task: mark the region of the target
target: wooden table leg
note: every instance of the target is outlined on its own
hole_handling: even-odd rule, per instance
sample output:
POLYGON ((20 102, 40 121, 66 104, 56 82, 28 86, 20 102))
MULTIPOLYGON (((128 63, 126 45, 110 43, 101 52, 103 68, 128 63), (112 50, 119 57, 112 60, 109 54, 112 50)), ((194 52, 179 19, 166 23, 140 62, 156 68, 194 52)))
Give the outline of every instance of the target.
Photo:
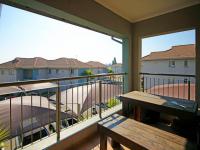
POLYGON ((137 106, 135 106, 134 111, 134 119, 138 121, 141 121, 141 108, 137 106))
POLYGON ((127 102, 125 101, 123 101, 122 104, 122 115, 126 117, 128 117, 129 111, 129 106, 127 102))
POLYGON ((102 133, 100 133, 100 150, 107 150, 107 136, 106 136, 102 133))

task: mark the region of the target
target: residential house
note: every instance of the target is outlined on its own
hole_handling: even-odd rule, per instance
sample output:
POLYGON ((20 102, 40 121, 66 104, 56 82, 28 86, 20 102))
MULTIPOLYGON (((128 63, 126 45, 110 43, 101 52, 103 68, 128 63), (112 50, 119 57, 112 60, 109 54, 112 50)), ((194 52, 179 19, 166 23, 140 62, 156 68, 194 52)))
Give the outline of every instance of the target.
POLYGON ((88 68, 91 67, 87 64, 80 61, 76 59, 68 58, 61 58, 53 60, 47 60, 43 58, 39 57, 34 57, 36 58, 15 58, 14 60, 1 64, 0 65, 0 71, 1 75, 0 78, 0 82, 11 82, 15 81, 34 80, 52 78, 60 78, 65 77, 78 76, 80 71, 79 70, 84 68, 88 68))
POLYGON ((110 66, 113 72, 116 73, 122 73, 123 72, 122 65, 121 63, 116 63, 118 64, 114 64, 110 66))
MULTIPOLYGON (((148 82, 143 84, 148 87, 148 88, 158 84, 164 84, 183 83, 187 83, 189 77, 166 76, 159 76, 160 73, 161 74, 165 74, 186 75, 195 75, 195 47, 194 43, 189 45, 182 45, 174 46, 170 49, 165 51, 153 52, 148 55, 143 57, 142 60, 141 72, 143 73, 158 74, 158 75, 148 75, 148 78, 152 78, 152 83, 148 83, 151 81, 149 79, 148 82), (160 79, 160 83, 158 83, 158 78, 160 79)), ((191 82, 194 84, 195 80, 194 78, 190 78, 191 82)), ((147 82, 146 78, 145 81, 147 82)))
POLYGON ((107 66, 99 62, 95 61, 90 61, 86 63, 91 67, 88 68, 92 70, 93 74, 96 74, 107 73, 107 66))

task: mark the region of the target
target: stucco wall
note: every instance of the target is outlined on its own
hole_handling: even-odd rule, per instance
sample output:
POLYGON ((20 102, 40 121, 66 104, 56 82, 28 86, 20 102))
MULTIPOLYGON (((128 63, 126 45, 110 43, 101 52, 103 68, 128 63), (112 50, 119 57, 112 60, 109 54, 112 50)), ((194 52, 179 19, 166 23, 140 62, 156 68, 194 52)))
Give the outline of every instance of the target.
POLYGON ((12 82, 18 80, 16 78, 17 74, 16 70, 12 69, 0 69, 0 83, 5 82, 12 82))
POLYGON ((182 74, 195 75, 195 60, 188 60, 188 67, 184 67, 184 60, 175 60, 175 66, 174 68, 170 67, 169 66, 169 60, 154 60, 150 61, 143 61, 141 65, 141 72, 146 73, 150 73, 167 74, 182 74))

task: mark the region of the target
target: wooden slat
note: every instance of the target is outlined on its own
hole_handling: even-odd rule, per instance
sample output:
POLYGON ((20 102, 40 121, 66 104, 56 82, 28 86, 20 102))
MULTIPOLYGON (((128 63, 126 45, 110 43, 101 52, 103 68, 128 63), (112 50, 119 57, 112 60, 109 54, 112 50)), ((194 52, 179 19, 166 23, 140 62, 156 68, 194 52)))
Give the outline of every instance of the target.
POLYGON ((100 122, 99 123, 100 134, 103 134, 109 136, 116 141, 132 149, 141 149, 162 150, 185 150, 196 149, 196 145, 191 143, 185 138, 179 136, 162 130, 156 128, 139 122, 119 115, 115 114, 100 122))

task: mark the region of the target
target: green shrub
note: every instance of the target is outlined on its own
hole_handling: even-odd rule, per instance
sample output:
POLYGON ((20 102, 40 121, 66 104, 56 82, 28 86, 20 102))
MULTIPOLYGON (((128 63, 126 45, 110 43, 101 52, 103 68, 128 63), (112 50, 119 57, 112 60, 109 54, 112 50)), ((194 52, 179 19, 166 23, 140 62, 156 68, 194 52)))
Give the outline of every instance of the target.
POLYGON ((111 67, 108 67, 107 69, 108 73, 114 73, 111 67))
POLYGON ((119 104, 120 102, 120 100, 115 98, 112 98, 108 100, 107 107, 110 108, 115 106, 119 104))
POLYGON ((4 143, 3 140, 5 140, 9 135, 9 130, 2 126, 4 125, 0 124, 0 148, 3 148, 4 147, 4 143))

